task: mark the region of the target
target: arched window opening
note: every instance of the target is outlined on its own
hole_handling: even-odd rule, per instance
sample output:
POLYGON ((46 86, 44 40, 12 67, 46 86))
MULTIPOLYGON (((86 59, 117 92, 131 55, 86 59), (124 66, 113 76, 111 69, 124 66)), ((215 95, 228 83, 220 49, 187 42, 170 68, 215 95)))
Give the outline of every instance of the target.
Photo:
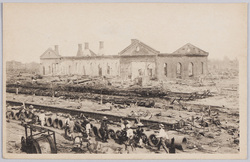
POLYGON ((78 71, 78 65, 79 64, 75 63, 75 73, 79 72, 78 71))
POLYGON ((205 63, 201 62, 201 74, 204 74, 204 64, 205 63))
POLYGON ((45 75, 45 66, 43 66, 43 75, 45 75))
POLYGON ((92 62, 89 63, 89 68, 88 75, 93 75, 93 71, 92 62))
POLYGON ((59 70, 58 65, 58 63, 56 63, 55 66, 55 72, 57 75, 58 72, 58 68, 59 70))
POLYGON ((149 77, 153 77, 153 65, 152 64, 148 64, 147 67, 147 74, 149 77))
POLYGON ((71 66, 69 64, 68 74, 72 73, 71 72, 71 66))
POLYGON ((193 77, 194 75, 193 70, 193 66, 194 66, 192 62, 190 62, 188 68, 188 73, 189 77, 193 77))
POLYGON ((102 69, 99 63, 98 68, 99 77, 100 76, 102 76, 102 69))
POLYGON ((110 72, 110 67, 107 63, 107 73, 109 76, 110 72))
POLYGON ((164 63, 164 75, 167 76, 167 63, 164 63))
POLYGON ((177 78, 181 78, 182 72, 182 64, 181 63, 177 63, 177 71, 176 69, 177 78))
POLYGON ((86 75, 85 70, 85 66, 83 64, 83 68, 82 71, 83 75, 86 75))
POLYGON ((52 64, 52 69, 51 67, 52 71, 52 75, 54 72, 54 64, 52 64))

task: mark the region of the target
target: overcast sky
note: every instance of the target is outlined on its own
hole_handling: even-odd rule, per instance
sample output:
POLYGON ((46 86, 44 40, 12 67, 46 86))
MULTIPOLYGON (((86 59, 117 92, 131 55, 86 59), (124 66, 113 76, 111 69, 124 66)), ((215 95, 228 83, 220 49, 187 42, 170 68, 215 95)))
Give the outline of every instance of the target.
POLYGON ((79 43, 89 42, 89 46, 96 54, 98 51, 99 41, 104 41, 105 54, 110 55, 115 55, 129 45, 131 39, 138 39, 143 42, 162 53, 171 53, 187 43, 190 43, 208 52, 211 59, 220 59, 226 56, 233 59, 239 54, 245 52, 247 35, 246 34, 247 27, 246 21, 247 17, 246 12, 246 7, 242 4, 178 4, 161 4, 156 4, 17 4, 4 4, 4 29, 3 33, 4 45, 4 55, 7 61, 14 60, 24 62, 39 62, 39 57, 50 47, 54 48, 54 45, 59 45, 59 51, 61 56, 75 56, 77 52, 77 47, 79 43))

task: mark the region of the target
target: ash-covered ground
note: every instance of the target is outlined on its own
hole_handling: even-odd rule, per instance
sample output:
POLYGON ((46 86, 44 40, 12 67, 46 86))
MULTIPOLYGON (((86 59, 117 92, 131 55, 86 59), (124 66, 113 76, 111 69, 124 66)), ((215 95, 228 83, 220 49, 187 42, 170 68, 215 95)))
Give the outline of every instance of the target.
MULTIPOLYGON (((183 120, 185 124, 182 128, 178 128, 170 130, 165 130, 172 136, 184 136, 188 139, 184 150, 177 150, 176 154, 193 153, 206 153, 210 154, 231 153, 239 153, 239 138, 240 134, 239 129, 239 99, 238 88, 239 84, 237 75, 228 75, 225 73, 208 77, 201 82, 197 80, 170 80, 165 82, 151 81, 142 86, 136 83, 127 81, 122 81, 117 78, 104 78, 81 76, 51 76, 43 77, 22 73, 24 74, 9 74, 7 77, 7 87, 6 100, 45 105, 93 112, 125 117, 137 118, 156 121, 156 122, 177 123, 183 120), (202 94, 209 89, 211 95, 200 98, 188 99, 184 97, 178 101, 172 102, 175 99, 179 99, 178 93, 188 95, 192 93, 202 94), (207 124, 205 127, 201 126, 201 116, 207 124), (192 124, 192 117, 196 120, 192 124), (15 93, 18 87, 18 94, 15 93)), ((21 138, 24 134, 24 127, 20 125, 20 121, 12 120, 8 120, 6 129, 7 137, 7 152, 12 153, 24 153, 20 150, 21 146, 21 138)), ((90 153, 85 142, 81 150, 75 150, 72 141, 67 140, 64 136, 64 130, 48 127, 56 132, 56 140, 58 149, 58 153, 90 153)), ((96 153, 106 153, 110 154, 127 153, 124 149, 124 145, 117 144, 114 140, 109 139, 108 143, 104 143, 97 138, 92 138, 94 144, 98 141, 96 153)), ((163 149, 158 152, 156 147, 146 145, 142 148, 137 148, 133 151, 129 151, 130 154, 134 153, 165 153, 163 149)), ((144 129, 147 136, 153 134, 156 128, 147 126, 144 129)), ((108 126, 113 129, 120 129, 118 125, 112 125, 108 126)), ((100 124, 98 120, 93 120, 93 124, 99 126, 100 124)), ((7 109, 10 110, 13 105, 8 105, 7 109)))

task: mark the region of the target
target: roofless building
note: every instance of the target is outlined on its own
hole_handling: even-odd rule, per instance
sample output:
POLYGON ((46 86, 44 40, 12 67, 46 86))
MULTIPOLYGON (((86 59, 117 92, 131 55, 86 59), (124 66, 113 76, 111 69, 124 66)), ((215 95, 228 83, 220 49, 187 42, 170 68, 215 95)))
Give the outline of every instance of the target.
POLYGON ((173 78, 190 79, 198 77, 207 73, 207 58, 209 53, 189 43, 172 53, 161 53, 142 42, 136 39, 132 39, 130 45, 116 55, 105 55, 104 42, 100 42, 100 48, 97 54, 90 50, 88 43, 85 43, 84 49, 82 48, 82 44, 79 44, 76 56, 69 57, 67 56, 60 56, 57 44, 54 50, 51 48, 48 49, 40 56, 41 66, 40 70, 42 75, 73 75, 71 74, 79 75, 102 76, 119 76, 123 79, 130 79, 132 80, 138 77, 143 77, 151 79, 165 80, 169 78, 173 78))

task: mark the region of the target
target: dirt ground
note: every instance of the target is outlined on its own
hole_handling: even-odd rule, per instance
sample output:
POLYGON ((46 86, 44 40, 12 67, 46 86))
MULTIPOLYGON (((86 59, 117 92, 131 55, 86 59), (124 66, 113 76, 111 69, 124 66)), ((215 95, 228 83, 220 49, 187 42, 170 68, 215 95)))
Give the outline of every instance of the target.
MULTIPOLYGON (((237 123, 237 118, 231 116, 227 114, 221 113, 220 116, 225 119, 220 121, 223 123, 219 126, 213 125, 212 124, 207 127, 201 127, 196 121, 194 126, 188 125, 181 129, 174 131, 168 131, 168 135, 171 137, 183 136, 187 138, 187 144, 184 151, 177 150, 176 154, 195 153, 210 153, 214 154, 223 153, 239 153, 239 144, 235 143, 235 139, 238 139, 238 132, 230 131, 236 128, 234 123, 237 123)), ((20 121, 10 120, 10 122, 7 122, 7 151, 10 153, 24 153, 20 151, 21 146, 20 141, 21 137, 24 136, 24 127, 20 125, 20 121)), ((58 153, 90 153, 87 148, 85 143, 80 151, 74 150, 73 142, 68 140, 64 138, 64 130, 57 129, 50 127, 46 127, 56 131, 56 140, 58 149, 58 153)), ((125 146, 124 145, 120 145, 114 142, 111 138, 108 143, 104 143, 95 138, 92 138, 94 144, 98 140, 98 153, 110 153, 114 154, 121 153, 128 153, 124 150, 125 146)), ((145 148, 138 148, 134 151, 130 150, 129 154, 135 153, 161 153, 165 153, 163 149, 159 152, 158 152, 156 148, 148 146, 143 147, 145 148)), ((149 135, 153 134, 155 130, 144 127, 145 133, 149 138, 149 135)), ((109 128, 116 130, 121 128, 115 125, 110 125, 109 128)), ((100 127, 100 123, 95 121, 91 123, 95 125, 95 126, 100 127)))
MULTIPOLYGON (((168 131, 169 134, 173 136, 185 136, 187 139, 187 146, 183 151, 177 150, 177 154, 204 153, 212 154, 231 153, 239 153, 239 113, 238 79, 224 79, 212 81, 217 85, 215 86, 208 85, 206 86, 190 86, 186 84, 167 83, 163 83, 163 88, 178 92, 191 92, 207 90, 209 89, 214 95, 213 97, 191 101, 183 102, 183 105, 188 104, 187 109, 185 110, 177 108, 174 105, 173 109, 164 109, 159 106, 159 108, 150 108, 134 106, 121 109, 115 108, 110 109, 110 104, 101 104, 87 100, 82 101, 48 97, 42 96, 34 96, 21 94, 17 95, 10 93, 6 93, 6 99, 37 104, 50 105, 72 109, 83 109, 81 110, 124 116, 128 116, 133 111, 138 114, 144 114, 139 118, 144 119, 152 119, 160 122, 163 121, 171 123, 177 122, 182 119, 186 123, 184 127, 175 131, 168 131), (221 107, 219 111, 212 110, 210 116, 204 111, 192 111, 192 104, 200 105, 207 108, 210 105, 221 107), (218 118, 220 122, 220 126, 210 123, 211 115, 218 118), (208 127, 203 127, 199 125, 202 114, 204 115, 204 120, 208 122, 208 127), (194 126, 191 122, 189 118, 193 116, 195 119, 194 126)), ((24 133, 24 128, 20 125, 19 121, 11 121, 7 123, 7 152, 12 153, 24 153, 20 151, 20 140, 24 133)), ((57 141, 58 153, 90 153, 85 144, 80 152, 73 149, 74 147, 72 141, 65 140, 63 130, 56 129, 49 127, 56 131, 56 137, 57 141)), ((109 154, 125 153, 124 146, 116 143, 111 139, 107 143, 103 143, 97 139, 93 139, 94 141, 98 141, 99 148, 98 153, 111 153, 109 154)), ((143 148, 137 148, 136 151, 130 151, 129 154, 138 153, 144 154, 153 153, 165 153, 163 149, 159 152, 154 148, 147 146, 143 148)), ((161 99, 155 99, 156 103, 160 105, 170 104, 161 99)), ((153 134, 154 130, 145 129, 147 135, 153 134)), ((119 129, 112 125, 110 128, 119 129)))
MULTIPOLYGON (((136 150, 132 151, 129 147, 129 152, 125 151, 125 147, 126 146, 115 143, 113 139, 108 139, 108 143, 104 143, 97 139, 93 138, 91 139, 94 143, 98 142, 98 152, 96 153, 105 154, 126 154, 128 153, 133 154, 142 153, 140 154, 161 153, 165 153, 163 149, 157 152, 157 148, 152 148, 148 146, 146 146, 143 148, 136 148, 136 150)), ((7 137, 7 152, 10 153, 17 153, 26 154, 20 150, 21 146, 21 137, 25 135, 23 125, 22 127, 19 121, 17 121, 11 120, 11 121, 7 123, 7 134, 9 134, 7 137)), ((85 153, 90 153, 88 149, 87 148, 87 142, 83 143, 82 150, 75 150, 76 146, 77 145, 74 145, 72 141, 69 140, 64 137, 64 130, 57 129, 49 127, 46 127, 56 132, 56 140, 57 144, 58 154, 62 154, 85 153)), ((111 126, 112 129, 115 126, 111 126)))

